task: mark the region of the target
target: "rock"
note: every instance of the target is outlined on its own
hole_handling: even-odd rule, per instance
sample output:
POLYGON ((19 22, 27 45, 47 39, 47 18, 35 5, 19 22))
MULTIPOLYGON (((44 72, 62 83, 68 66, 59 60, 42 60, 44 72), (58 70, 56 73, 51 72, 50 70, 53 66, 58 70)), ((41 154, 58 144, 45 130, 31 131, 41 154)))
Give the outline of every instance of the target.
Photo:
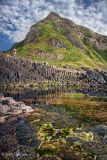
POLYGON ((39 140, 38 142, 37 138, 29 126, 26 122, 25 120, 24 122, 23 118, 18 124, 17 122, 16 132, 16 136, 19 143, 19 144, 32 147, 37 147, 39 144, 39 140))
POLYGON ((55 39, 50 39, 48 43, 49 43, 49 45, 53 46, 51 47, 60 48, 66 48, 65 44, 64 44, 57 39, 53 38, 55 39))
POLYGON ((82 49, 83 48, 82 45, 81 46, 77 40, 75 40, 75 38, 69 33, 64 33, 64 35, 72 44, 78 48, 82 49))
POLYGON ((60 20, 61 17, 59 16, 60 15, 54 12, 50 12, 50 13, 47 18, 49 21, 49 19, 53 20, 51 19, 56 20, 60 20))
MULTIPOLYGON (((57 82, 64 85, 68 84, 70 85, 77 84, 81 82, 85 83, 86 84, 95 84, 96 87, 99 84, 107 84, 107 72, 96 70, 94 68, 94 70, 87 68, 82 68, 78 70, 71 68, 57 68, 46 63, 34 62, 27 60, 23 60, 18 58, 12 57, 8 55, 3 55, 1 52, 0 57, 0 83, 1 85, 10 84, 16 84, 21 82, 22 84, 25 83, 38 82, 36 83, 43 84, 45 80, 46 81, 53 82, 57 82)), ((53 55, 46 53, 45 54, 41 52, 42 53, 38 53, 40 57, 44 55, 44 57, 50 59, 54 59, 54 58, 59 60, 63 59, 63 55, 53 55)))
POLYGON ((27 82, 26 83, 36 80, 34 81, 39 82, 45 80, 45 77, 42 77, 34 67, 32 63, 32 61, 28 60, 21 59, 7 55, 7 54, 5 55, 1 53, 0 56, 0 83, 1 85, 6 84, 16 84, 20 82, 25 82, 23 83, 27 82))
POLYGON ((52 54, 48 53, 46 53, 41 51, 41 52, 36 53, 35 56, 40 58, 44 58, 50 60, 62 60, 64 58, 63 55, 58 55, 50 53, 52 54))
POLYGON ((100 156, 99 156, 97 160, 107 160, 107 155, 102 155, 100 156))
POLYGON ((0 98, 3 98, 4 96, 4 94, 2 93, 0 93, 0 98))
MULTIPOLYGON (((107 47, 106 43, 102 42, 99 42, 97 39, 93 38, 88 38, 90 37, 86 38, 87 42, 89 42, 91 45, 103 50, 106 50, 107 48, 107 47)), ((100 39, 101 41, 101 38, 100 39)))
POLYGON ((6 123, 5 122, 5 117, 0 117, 0 124, 6 123))
MULTIPOLYGON (((33 110, 30 106, 26 106, 23 102, 16 102, 13 98, 9 97, 4 97, 0 98, 0 113, 5 116, 6 115, 17 115, 23 113, 29 113, 33 111, 33 110)), ((3 116, 2 116, 0 121, 4 121, 4 120, 3 116)))
POLYGON ((103 137, 107 135, 107 126, 105 125, 98 125, 91 128, 92 131, 97 133, 99 135, 103 137))
POLYGON ((30 30, 26 37, 24 41, 24 45, 25 44, 29 43, 36 39, 40 36, 40 32, 39 31, 36 27, 36 25, 33 25, 30 29, 30 30))

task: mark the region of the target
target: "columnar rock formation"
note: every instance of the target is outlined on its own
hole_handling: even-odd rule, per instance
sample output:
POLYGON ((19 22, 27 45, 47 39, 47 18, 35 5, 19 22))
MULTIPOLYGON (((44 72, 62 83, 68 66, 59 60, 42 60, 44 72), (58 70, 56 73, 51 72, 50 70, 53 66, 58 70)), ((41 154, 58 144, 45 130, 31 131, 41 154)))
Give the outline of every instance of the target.
POLYGON ((106 83, 107 81, 107 73, 102 72, 95 70, 85 69, 75 70, 65 67, 67 68, 57 68, 48 64, 49 63, 43 63, 35 62, 28 60, 18 58, 2 53, 0 55, 0 84, 14 83, 25 82, 35 82, 42 83, 47 80, 51 82, 59 82, 59 83, 64 85, 69 84, 73 84, 77 82, 81 82, 81 81, 89 84, 94 83, 106 83))
POLYGON ((32 62, 28 60, 20 59, 13 57, 12 57, 9 55, 0 54, 0 83, 5 83, 3 84, 10 83, 17 83, 22 82, 20 81, 26 82, 34 80, 35 81, 40 82, 40 80, 44 80, 44 77, 40 76, 40 74, 38 74, 37 69, 36 71, 32 65, 32 62))

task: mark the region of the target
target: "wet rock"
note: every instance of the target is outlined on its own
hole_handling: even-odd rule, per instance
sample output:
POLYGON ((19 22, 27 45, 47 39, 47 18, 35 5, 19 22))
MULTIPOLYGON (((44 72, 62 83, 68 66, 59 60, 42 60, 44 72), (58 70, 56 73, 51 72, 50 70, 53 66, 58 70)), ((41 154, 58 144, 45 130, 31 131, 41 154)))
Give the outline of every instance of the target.
POLYGON ((5 117, 0 117, 0 124, 6 123, 5 122, 5 117))
POLYGON ((4 94, 2 93, 0 93, 0 98, 3 98, 4 96, 4 94))
POLYGON ((38 139, 37 141, 36 137, 29 126, 26 121, 22 120, 17 124, 16 131, 16 136, 18 141, 20 145, 30 146, 31 147, 38 146, 39 144, 38 139))
POLYGON ((107 160, 107 153, 106 155, 102 155, 98 157, 98 160, 107 160))
POLYGON ((0 98, 0 112, 2 115, 1 120, 4 119, 2 118, 6 116, 4 115, 19 115, 17 114, 32 112, 33 110, 30 106, 26 106, 23 102, 18 102, 13 99, 14 98, 8 97, 4 97, 0 98))
POLYGON ((97 156, 97 160, 101 155, 105 155, 107 152, 107 145, 102 143, 103 142, 99 142, 95 141, 97 142, 90 142, 88 143, 82 142, 83 149, 87 152, 92 153, 92 154, 97 156))
POLYGON ((6 152, 13 148, 17 145, 17 141, 14 135, 15 135, 15 133, 16 127, 14 126, 12 126, 8 124, 0 124, 0 154, 2 152, 6 152))
POLYGON ((100 136, 105 137, 107 134, 107 126, 105 125, 99 125, 92 127, 92 129, 91 130, 96 133, 100 136))
POLYGON ((0 153, 4 159, 15 159, 25 160, 23 159, 30 160, 28 159, 34 160, 35 158, 35 152, 33 148, 34 146, 35 148, 38 144, 38 141, 35 136, 35 135, 32 130, 29 126, 28 124, 23 118, 19 117, 13 120, 9 121, 8 120, 5 124, 1 124, 0 127, 0 153))

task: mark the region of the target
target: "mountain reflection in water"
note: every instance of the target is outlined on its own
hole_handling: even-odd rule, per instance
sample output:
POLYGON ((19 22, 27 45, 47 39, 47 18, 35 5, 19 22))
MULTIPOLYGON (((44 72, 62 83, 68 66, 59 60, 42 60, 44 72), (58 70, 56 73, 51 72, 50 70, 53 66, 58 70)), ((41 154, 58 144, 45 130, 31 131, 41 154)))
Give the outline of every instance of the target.
POLYGON ((4 96, 8 97, 12 97, 16 100, 21 101, 25 100, 32 99, 32 103, 36 103, 34 102, 38 99, 47 98, 47 97, 51 99, 56 99, 60 97, 62 95, 66 93, 81 93, 86 95, 95 96, 106 96, 107 94, 107 90, 102 89, 98 88, 99 89, 89 88, 72 88, 68 87, 70 88, 64 87, 57 87, 59 88, 55 88, 41 89, 43 88, 33 90, 32 88, 26 89, 22 91, 21 90, 17 90, 17 91, 13 88, 11 91, 7 90, 1 90, 1 91, 4 95, 4 96))

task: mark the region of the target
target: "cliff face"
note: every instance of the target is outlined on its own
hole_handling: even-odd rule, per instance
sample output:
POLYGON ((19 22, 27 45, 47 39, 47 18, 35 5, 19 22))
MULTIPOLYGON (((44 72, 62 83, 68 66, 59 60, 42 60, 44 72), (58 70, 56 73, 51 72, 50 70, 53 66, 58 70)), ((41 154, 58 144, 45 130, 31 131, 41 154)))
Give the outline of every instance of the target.
POLYGON ((34 81, 39 83, 43 83, 44 81, 57 82, 61 84, 75 84, 78 82, 82 82, 90 84, 96 84, 100 83, 102 84, 107 83, 107 72, 105 72, 107 68, 107 37, 98 34, 84 27, 76 25, 71 21, 67 19, 61 17, 57 14, 52 12, 46 18, 32 26, 30 30, 25 39, 21 42, 17 43, 12 47, 10 51, 8 51, 9 55, 0 53, 0 84, 10 83, 29 82, 34 81), (9 56, 14 54, 13 49, 15 47, 15 56, 9 56))
POLYGON ((57 82, 63 85, 69 85, 76 84, 79 82, 90 84, 106 84, 107 82, 107 73, 105 72, 100 72, 97 70, 93 70, 87 69, 75 70, 68 67, 70 66, 66 66, 66 68, 58 68, 53 66, 46 63, 36 62, 34 62, 30 60, 25 60, 20 58, 16 58, 9 55, 5 55, 1 53, 0 56, 0 83, 1 85, 6 84, 10 84, 8 83, 15 84, 20 82, 27 83, 32 82, 36 82, 40 84, 44 84, 42 83, 46 81, 53 82, 57 82))
POLYGON ((32 66, 32 65, 31 61, 27 60, 21 59, 16 58, 9 55, 0 54, 0 82, 5 84, 6 83, 18 83, 22 81, 24 82, 25 80, 25 82, 29 81, 27 82, 34 80, 38 82, 41 80, 45 79, 44 78, 38 74, 38 73, 32 66))

